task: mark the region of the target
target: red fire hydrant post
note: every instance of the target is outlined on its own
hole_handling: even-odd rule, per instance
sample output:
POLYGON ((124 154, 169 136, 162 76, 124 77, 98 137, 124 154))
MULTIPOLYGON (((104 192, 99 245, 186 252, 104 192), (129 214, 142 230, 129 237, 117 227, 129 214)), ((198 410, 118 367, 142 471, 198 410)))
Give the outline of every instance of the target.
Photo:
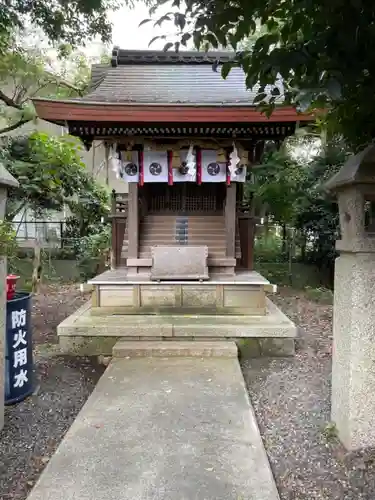
POLYGON ((7 300, 11 300, 14 298, 16 290, 17 281, 20 277, 21 276, 13 275, 12 274, 7 276, 6 281, 7 300))

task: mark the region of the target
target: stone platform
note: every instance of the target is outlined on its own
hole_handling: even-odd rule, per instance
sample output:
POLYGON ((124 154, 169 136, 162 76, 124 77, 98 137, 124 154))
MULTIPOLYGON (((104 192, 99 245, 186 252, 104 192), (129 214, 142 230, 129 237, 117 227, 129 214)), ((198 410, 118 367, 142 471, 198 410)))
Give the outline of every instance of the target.
POLYGON ((49 463, 29 496, 29 500, 279 500, 278 494, 238 362, 235 358, 229 359, 208 358, 202 359, 181 358, 175 359, 143 358, 139 359, 117 359, 112 361, 49 463))
POLYGON ((57 329, 61 350, 66 353, 84 355, 111 355, 113 347, 118 339, 138 341, 149 341, 162 340, 166 342, 182 340, 209 341, 229 339, 234 339, 242 352, 246 351, 246 355, 254 356, 265 355, 294 355, 294 340, 297 334, 297 330, 293 322, 286 317, 270 300, 266 297, 266 314, 254 316, 181 314, 137 315, 118 315, 96 316, 91 315, 92 303, 89 301, 60 324, 57 329))
POLYGON ((152 280, 149 272, 137 275, 129 275, 126 268, 107 271, 87 282, 93 286, 91 315, 128 314, 192 314, 203 315, 207 314, 260 315, 266 315, 266 292, 276 292, 276 287, 258 273, 253 271, 238 271, 235 275, 211 274, 208 280, 203 282, 196 280, 152 280))

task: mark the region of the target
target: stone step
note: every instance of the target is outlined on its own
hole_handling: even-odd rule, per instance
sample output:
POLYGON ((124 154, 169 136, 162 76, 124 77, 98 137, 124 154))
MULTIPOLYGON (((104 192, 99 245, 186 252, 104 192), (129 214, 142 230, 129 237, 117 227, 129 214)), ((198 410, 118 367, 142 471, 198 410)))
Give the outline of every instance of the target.
MULTIPOLYGON (((187 245, 182 246, 207 246, 209 251, 213 251, 213 252, 217 251, 221 252, 226 250, 225 245, 221 242, 216 242, 208 241, 210 242, 205 242, 201 240, 192 240, 194 241, 189 240, 187 245)), ((142 240, 140 243, 140 249, 145 251, 149 251, 153 246, 164 246, 163 242, 155 239, 147 241, 142 240)), ((180 246, 180 244, 173 239, 171 242, 168 242, 168 247, 173 246, 180 246)))
POLYGON ((175 219, 187 218, 193 221, 203 222, 206 220, 219 221, 224 219, 224 215, 185 215, 187 216, 181 215, 168 215, 164 214, 160 215, 152 214, 154 215, 148 215, 144 216, 142 222, 151 222, 177 220, 175 219))
POLYGON ((238 358, 238 350, 234 341, 186 341, 182 340, 176 341, 167 341, 165 340, 157 341, 142 340, 144 341, 132 340, 120 340, 113 346, 113 356, 118 358, 125 357, 207 357, 234 358, 238 358))
MULTIPOLYGON (((221 259, 225 258, 225 251, 210 251, 210 248, 208 254, 208 259, 221 259)), ((150 259, 151 257, 151 250, 149 249, 144 249, 142 247, 139 253, 139 258, 142 259, 150 259)))
MULTIPOLYGON (((140 235, 145 235, 153 234, 164 235, 168 235, 172 234, 175 235, 178 231, 176 227, 170 228, 171 227, 166 228, 162 227, 158 228, 152 227, 147 228, 141 227, 140 235)), ((186 232, 189 234, 194 233, 192 234, 203 235, 207 234, 214 235, 225 235, 225 228, 221 228, 209 227, 205 228, 203 227, 198 229, 194 228, 188 227, 186 232)))
POLYGON ((99 316, 91 314, 91 302, 87 303, 72 315, 64 320, 57 328, 58 336, 97 337, 136 337, 138 341, 140 337, 151 337, 156 340, 175 337, 208 339, 217 338, 222 340, 226 338, 263 337, 274 337, 278 338, 295 337, 297 332, 295 325, 267 298, 267 314, 255 316, 206 314, 208 315, 187 314, 175 315, 171 314, 151 315, 114 315, 110 314, 99 316))
POLYGON ((160 224, 171 225, 175 225, 177 221, 182 223, 187 221, 188 224, 202 225, 203 226, 209 223, 219 225, 224 225, 225 221, 224 217, 207 217, 203 216, 198 218, 187 217, 182 219, 177 217, 166 217, 162 217, 155 219, 145 219, 141 221, 141 224, 156 225, 160 224))

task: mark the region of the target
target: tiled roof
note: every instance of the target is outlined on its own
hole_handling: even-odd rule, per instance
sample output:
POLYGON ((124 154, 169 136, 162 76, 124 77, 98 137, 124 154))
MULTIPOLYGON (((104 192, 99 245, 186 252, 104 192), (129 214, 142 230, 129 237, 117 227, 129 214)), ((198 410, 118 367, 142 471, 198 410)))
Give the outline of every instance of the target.
MULTIPOLYGON (((258 86, 250 90, 246 89, 244 72, 239 68, 233 68, 225 80, 221 77, 220 66, 216 73, 212 67, 213 62, 218 59, 222 61, 225 56, 228 60, 234 55, 230 53, 214 52, 209 53, 189 52, 170 53, 150 51, 120 51, 121 62, 115 67, 104 67, 100 65, 93 66, 91 90, 82 100, 90 102, 168 104, 237 105, 253 105, 254 98, 257 94, 258 86), (162 60, 168 53, 168 60, 162 60), (179 61, 174 60, 178 55, 179 61)), ((280 93, 282 93, 282 88, 280 83, 280 93)))

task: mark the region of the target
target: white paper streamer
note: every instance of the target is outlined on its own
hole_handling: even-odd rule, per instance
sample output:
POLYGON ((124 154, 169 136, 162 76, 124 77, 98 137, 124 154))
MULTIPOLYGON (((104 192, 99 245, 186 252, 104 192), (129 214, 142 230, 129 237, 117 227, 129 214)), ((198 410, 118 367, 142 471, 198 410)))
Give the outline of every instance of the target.
POLYGON ((233 150, 229 157, 229 163, 228 168, 230 173, 230 177, 231 181, 236 182, 245 182, 246 178, 246 173, 247 169, 245 165, 241 165, 241 158, 239 157, 237 147, 233 141, 233 150))
POLYGON ((233 143, 233 151, 230 153, 229 158, 229 164, 228 166, 230 174, 232 181, 236 176, 236 171, 239 166, 240 162, 240 158, 238 155, 238 151, 234 142, 233 143))
POLYGON ((190 145, 186 158, 186 161, 188 169, 188 174, 191 178, 196 176, 196 161, 193 149, 193 145, 190 145))
POLYGON ((178 168, 173 168, 173 182, 196 182, 196 162, 193 145, 190 145, 188 152, 182 150, 180 153, 181 163, 186 162, 187 172, 186 174, 182 174, 178 168))
POLYGON ((114 144, 110 146, 108 162, 109 160, 109 168, 116 174, 116 178, 119 179, 121 175, 121 160, 118 152, 117 151, 117 146, 118 145, 114 144))

